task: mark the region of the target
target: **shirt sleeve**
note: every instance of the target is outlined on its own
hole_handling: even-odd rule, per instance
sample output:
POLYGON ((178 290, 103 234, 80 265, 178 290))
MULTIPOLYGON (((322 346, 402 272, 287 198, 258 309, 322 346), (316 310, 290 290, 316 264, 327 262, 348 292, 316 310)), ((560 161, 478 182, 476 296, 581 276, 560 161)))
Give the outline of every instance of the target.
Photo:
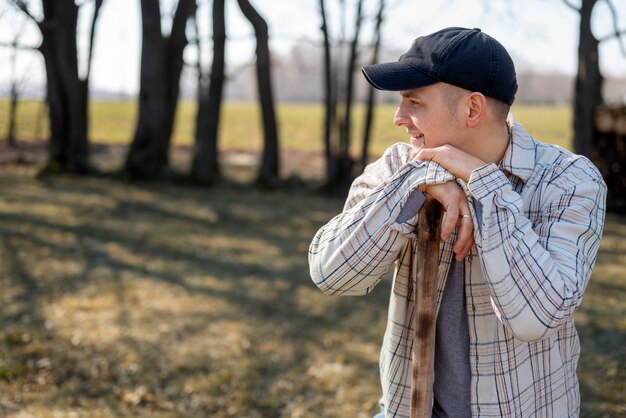
POLYGON ((507 177, 492 163, 473 171, 467 186, 475 202, 478 226, 474 231, 481 265, 496 314, 520 340, 531 341, 547 338, 572 316, 580 304, 598 252, 605 214, 606 187, 600 176, 589 175, 597 172, 590 162, 579 162, 568 167, 569 172, 543 180, 550 182, 540 196, 535 196, 527 213, 524 212, 522 198, 513 188, 507 177))
POLYGON ((353 182, 343 211, 331 220, 318 231, 309 247, 309 263, 311 276, 315 284, 327 294, 342 295, 360 295, 368 293, 392 267, 400 251, 410 238, 414 237, 414 230, 417 223, 417 214, 425 198, 419 190, 420 185, 442 183, 455 179, 448 171, 434 162, 407 161, 409 157, 397 155, 401 148, 393 145, 381 158, 367 167, 362 175, 353 182))

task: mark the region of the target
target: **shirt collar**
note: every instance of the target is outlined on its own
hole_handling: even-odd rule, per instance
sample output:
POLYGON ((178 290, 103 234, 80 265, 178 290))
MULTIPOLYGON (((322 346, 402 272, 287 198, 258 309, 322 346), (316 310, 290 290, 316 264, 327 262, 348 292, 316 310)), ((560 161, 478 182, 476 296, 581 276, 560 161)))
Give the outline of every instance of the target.
POLYGON ((509 128, 510 136, 510 142, 500 163, 499 168, 521 179, 522 181, 527 182, 534 170, 536 158, 536 146, 535 141, 530 135, 515 119, 510 112, 506 121, 509 128))

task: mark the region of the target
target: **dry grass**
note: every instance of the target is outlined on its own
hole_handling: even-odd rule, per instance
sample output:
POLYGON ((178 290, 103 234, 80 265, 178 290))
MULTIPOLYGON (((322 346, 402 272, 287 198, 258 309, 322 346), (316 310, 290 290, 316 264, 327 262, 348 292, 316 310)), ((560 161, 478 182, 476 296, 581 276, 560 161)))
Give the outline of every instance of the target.
MULTIPOLYGON (((313 232, 341 208, 341 202, 304 193, 284 192, 262 193, 254 190, 226 188, 204 189, 168 184, 127 184, 107 179, 62 177, 36 181, 33 167, 5 166, 0 171, 0 276, 2 280, 0 311, 0 415, 20 409, 38 417, 372 417, 380 394, 377 361, 385 323, 389 283, 379 286, 370 296, 359 298, 333 298, 322 295, 309 281, 306 254, 313 232)), ((626 414, 626 304, 626 264, 624 219, 610 216, 597 267, 578 319, 583 346, 580 370, 584 417, 617 417, 626 414)))
MULTIPOLYGON (((64 177, 36 180, 34 166, 0 165, 0 417, 18 412, 43 417, 372 417, 379 397, 378 354, 385 324, 389 283, 381 284, 372 294, 361 298, 330 298, 318 292, 309 279, 306 255, 309 242, 316 230, 340 209, 342 203, 299 191, 265 193, 241 187, 195 188, 166 183, 128 184, 110 179, 64 177)), ((610 215, 593 278, 577 319, 582 342, 580 372, 583 417, 614 417, 626 415, 626 228, 623 218, 610 215)), ((282 107, 284 148, 284 175, 321 176, 318 107, 282 107)), ((223 154, 227 176, 246 180, 251 178, 260 142, 248 118, 242 122, 241 113, 252 110, 234 106, 227 113, 225 148, 240 150, 223 154)), ((568 137, 567 110, 551 108, 517 109, 516 117, 545 139, 568 137)), ((97 120, 106 143, 127 142, 132 109, 115 106, 97 120)), ((101 167, 114 168, 123 158, 124 148, 100 145, 94 148, 94 162, 101 167)), ((175 149, 172 158, 178 167, 188 166, 188 150, 175 149)), ((380 111, 378 129, 387 123, 393 108, 388 106, 380 111)), ((398 130, 378 131, 377 138, 397 138, 398 130)), ((376 153, 395 140, 378 140, 371 149, 376 153)), ((175 140, 185 145, 186 133, 175 140)), ((31 162, 32 149, 23 154, 31 162)), ((193 113, 188 108, 179 117, 193 113)))
POLYGON ((579 367, 582 400, 581 417, 626 417, 626 218, 614 215, 608 215, 597 263, 581 307, 576 316, 576 322, 581 340, 581 348, 582 352, 579 367))
POLYGON ((0 174, 0 266, 2 281, 0 321, 0 393, 37 417, 71 416, 250 417, 369 416, 378 398, 377 357, 385 314, 385 288, 367 298, 342 301, 322 295, 309 281, 306 257, 307 246, 316 229, 339 208, 340 203, 305 194, 279 193, 266 194, 251 190, 215 189, 209 190, 167 185, 131 185, 109 180, 63 177, 40 181, 32 179, 32 168, 4 168, 0 174))

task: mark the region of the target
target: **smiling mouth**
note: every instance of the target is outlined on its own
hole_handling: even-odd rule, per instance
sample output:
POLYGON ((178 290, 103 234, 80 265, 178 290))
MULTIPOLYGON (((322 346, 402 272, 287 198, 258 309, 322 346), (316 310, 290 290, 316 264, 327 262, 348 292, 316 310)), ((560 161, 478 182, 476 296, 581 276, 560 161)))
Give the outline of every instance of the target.
POLYGON ((425 140, 424 135, 420 133, 421 134, 411 134, 410 139, 410 143, 416 147, 420 147, 424 146, 425 142, 425 140))

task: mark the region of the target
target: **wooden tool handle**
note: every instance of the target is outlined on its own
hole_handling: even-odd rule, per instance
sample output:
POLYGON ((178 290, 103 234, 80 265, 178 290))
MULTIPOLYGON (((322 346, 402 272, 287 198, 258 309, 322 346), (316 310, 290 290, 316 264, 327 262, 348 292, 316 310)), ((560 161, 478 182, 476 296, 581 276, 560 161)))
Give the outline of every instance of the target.
POLYGON ((436 291, 438 274, 441 225, 441 205, 435 199, 427 198, 419 212, 417 230, 417 252, 415 256, 414 271, 415 283, 413 287, 415 294, 414 336, 412 352, 412 385, 410 411, 411 418, 426 418, 432 416, 432 400, 433 396, 436 306, 436 291))

